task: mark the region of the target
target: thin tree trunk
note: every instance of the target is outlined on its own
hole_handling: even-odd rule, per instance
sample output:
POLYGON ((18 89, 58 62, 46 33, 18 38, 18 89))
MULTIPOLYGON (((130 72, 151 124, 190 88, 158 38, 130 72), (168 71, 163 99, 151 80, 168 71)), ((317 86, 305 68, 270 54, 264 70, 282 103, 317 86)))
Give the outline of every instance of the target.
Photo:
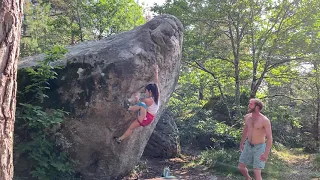
POLYGON ((23 0, 10 1, 8 0, 1 0, 0 5, 0 157, 1 155, 0 164, 0 180, 12 180, 13 176, 13 145, 15 113, 16 102, 17 74, 17 62, 19 54, 19 47, 21 31, 21 27, 23 11, 23 0))
MULTIPOLYGON (((257 76, 258 62, 256 58, 256 49, 255 42, 254 29, 252 24, 251 26, 251 39, 252 47, 251 45, 252 55, 252 63, 253 65, 252 76, 251 89, 250 98, 255 98, 256 92, 253 93, 254 90, 257 83, 257 76)), ((251 13, 251 21, 254 22, 254 21, 253 17, 254 19, 253 11, 251 11, 252 15, 251 13)))
POLYGON ((75 39, 75 35, 76 34, 72 33, 71 38, 71 45, 75 45, 76 43, 75 39))
MULTIPOLYGON (((232 48, 234 60, 233 65, 234 63, 234 68, 235 88, 235 119, 238 120, 240 119, 240 96, 240 78, 239 55, 240 40, 239 33, 239 27, 237 26, 235 26, 236 34, 234 34, 232 28, 231 24, 230 22, 229 24, 229 31, 232 48)), ((231 22, 232 20, 229 15, 229 21, 231 22)))
POLYGON ((240 76, 239 60, 238 53, 237 56, 236 55, 234 63, 235 67, 235 89, 236 87, 235 92, 235 98, 236 114, 236 118, 238 121, 241 112, 240 109, 240 78, 239 74, 240 76))
MULTIPOLYGON (((75 40, 75 33, 72 29, 71 36, 71 40, 70 45, 75 45, 76 41, 75 40)), ((70 24, 70 26, 71 28, 74 21, 74 19, 72 17, 70 24)))
POLYGON ((80 36, 80 41, 83 42, 83 35, 82 26, 81 17, 79 11, 79 7, 78 0, 76 1, 77 3, 76 7, 77 5, 76 9, 77 7, 77 21, 79 26, 80 36))
POLYGON ((203 92, 204 86, 202 82, 203 81, 200 81, 199 94, 199 100, 203 100, 204 98, 203 92))
POLYGON ((316 62, 314 62, 314 69, 316 73, 314 74, 316 74, 316 78, 315 78, 316 80, 315 85, 316 83, 317 96, 316 101, 317 105, 316 118, 314 130, 315 130, 314 135, 315 137, 316 147, 319 148, 319 127, 320 111, 320 91, 319 78, 319 74, 318 63, 316 62))

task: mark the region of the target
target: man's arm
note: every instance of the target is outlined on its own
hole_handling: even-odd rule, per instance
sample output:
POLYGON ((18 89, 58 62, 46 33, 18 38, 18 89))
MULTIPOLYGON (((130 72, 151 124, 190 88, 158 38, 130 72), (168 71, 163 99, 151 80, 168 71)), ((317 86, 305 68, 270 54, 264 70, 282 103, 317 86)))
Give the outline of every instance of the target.
POLYGON ((248 130, 247 125, 245 124, 242 135, 241 142, 240 142, 242 145, 247 138, 248 130))
POLYGON ((273 137, 272 138, 272 133, 271 124, 269 120, 267 119, 264 126, 266 134, 267 139, 266 146, 265 154, 268 155, 269 155, 272 145, 273 137))
POLYGON ((245 115, 244 120, 244 130, 243 128, 242 136, 240 144, 243 144, 246 139, 247 139, 248 131, 247 123, 247 119, 249 115, 247 115, 249 114, 245 115))
POLYGON ((244 121, 244 128, 242 133, 242 137, 240 143, 240 151, 242 152, 244 148, 244 141, 247 139, 248 133, 247 118, 249 117, 248 113, 246 116, 245 114, 244 121))

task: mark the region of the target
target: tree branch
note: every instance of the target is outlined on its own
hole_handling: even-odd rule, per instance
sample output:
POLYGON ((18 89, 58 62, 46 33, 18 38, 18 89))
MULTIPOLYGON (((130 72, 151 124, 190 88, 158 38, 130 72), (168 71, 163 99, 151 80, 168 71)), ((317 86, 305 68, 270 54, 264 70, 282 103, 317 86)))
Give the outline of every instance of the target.
POLYGON ((288 62, 299 60, 304 60, 304 58, 303 57, 299 57, 297 58, 293 58, 283 59, 283 60, 270 65, 271 66, 269 66, 267 71, 269 71, 274 68, 288 62))
POLYGON ((198 65, 198 68, 210 74, 214 79, 217 83, 221 96, 223 102, 226 106, 228 111, 228 113, 230 120, 232 119, 230 109, 228 105, 224 94, 222 89, 222 85, 220 83, 217 79, 216 75, 212 72, 208 70, 201 64, 197 61, 196 60, 192 60, 198 65))
POLYGON ((305 103, 308 103, 307 100, 311 100, 313 99, 308 99, 296 98, 283 94, 273 94, 275 95, 265 96, 260 99, 274 98, 277 97, 285 97, 290 99, 293 100, 301 101, 305 103))

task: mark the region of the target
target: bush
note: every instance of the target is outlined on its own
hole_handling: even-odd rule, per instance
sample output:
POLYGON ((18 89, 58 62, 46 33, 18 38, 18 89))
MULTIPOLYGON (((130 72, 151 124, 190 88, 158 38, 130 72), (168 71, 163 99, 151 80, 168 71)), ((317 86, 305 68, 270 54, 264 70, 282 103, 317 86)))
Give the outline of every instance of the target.
POLYGON ((211 147, 220 149, 223 148, 229 148, 238 147, 239 141, 241 134, 241 130, 230 126, 223 122, 220 122, 212 118, 212 112, 209 110, 202 110, 193 116, 177 122, 177 125, 179 129, 181 142, 182 146, 183 144, 192 145, 204 149, 211 147))
MULTIPOLYGON (((23 174, 15 173, 15 179, 19 179, 19 175, 24 176, 32 177, 32 179, 47 180, 63 180, 74 179, 73 177, 74 171, 72 167, 73 161, 67 156, 66 152, 63 152, 60 146, 56 145, 55 140, 56 135, 64 118, 68 113, 59 109, 55 109, 45 108, 41 106, 44 98, 47 98, 46 91, 48 89, 49 85, 48 81, 56 78, 55 68, 50 66, 50 63, 62 57, 62 55, 67 51, 63 48, 59 46, 51 48, 53 49, 47 52, 45 60, 40 62, 35 69, 27 68, 25 71, 30 79, 29 84, 23 84, 18 91, 20 98, 18 98, 19 102, 17 108, 15 127, 15 140, 14 149, 19 158, 14 161, 18 161, 18 165, 16 167, 20 166, 19 161, 27 161, 27 167, 21 166, 22 169, 27 169, 27 174, 23 174)), ((14 169, 18 171, 19 167, 14 169)))

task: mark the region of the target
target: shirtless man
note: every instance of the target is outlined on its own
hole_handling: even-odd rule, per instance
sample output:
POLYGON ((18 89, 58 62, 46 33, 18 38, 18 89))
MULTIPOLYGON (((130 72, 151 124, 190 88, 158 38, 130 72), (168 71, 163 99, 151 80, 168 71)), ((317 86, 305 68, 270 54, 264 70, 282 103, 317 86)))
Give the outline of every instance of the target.
POLYGON ((261 170, 264 169, 265 163, 268 158, 269 153, 272 145, 272 137, 271 124, 268 118, 259 112, 263 109, 263 103, 258 99, 250 99, 248 107, 248 114, 244 116, 245 126, 242 134, 242 138, 240 144, 240 148, 241 154, 239 160, 238 168, 242 174, 246 177, 246 180, 252 180, 245 165, 252 165, 254 173, 255 180, 262 180, 261 174, 261 170))

